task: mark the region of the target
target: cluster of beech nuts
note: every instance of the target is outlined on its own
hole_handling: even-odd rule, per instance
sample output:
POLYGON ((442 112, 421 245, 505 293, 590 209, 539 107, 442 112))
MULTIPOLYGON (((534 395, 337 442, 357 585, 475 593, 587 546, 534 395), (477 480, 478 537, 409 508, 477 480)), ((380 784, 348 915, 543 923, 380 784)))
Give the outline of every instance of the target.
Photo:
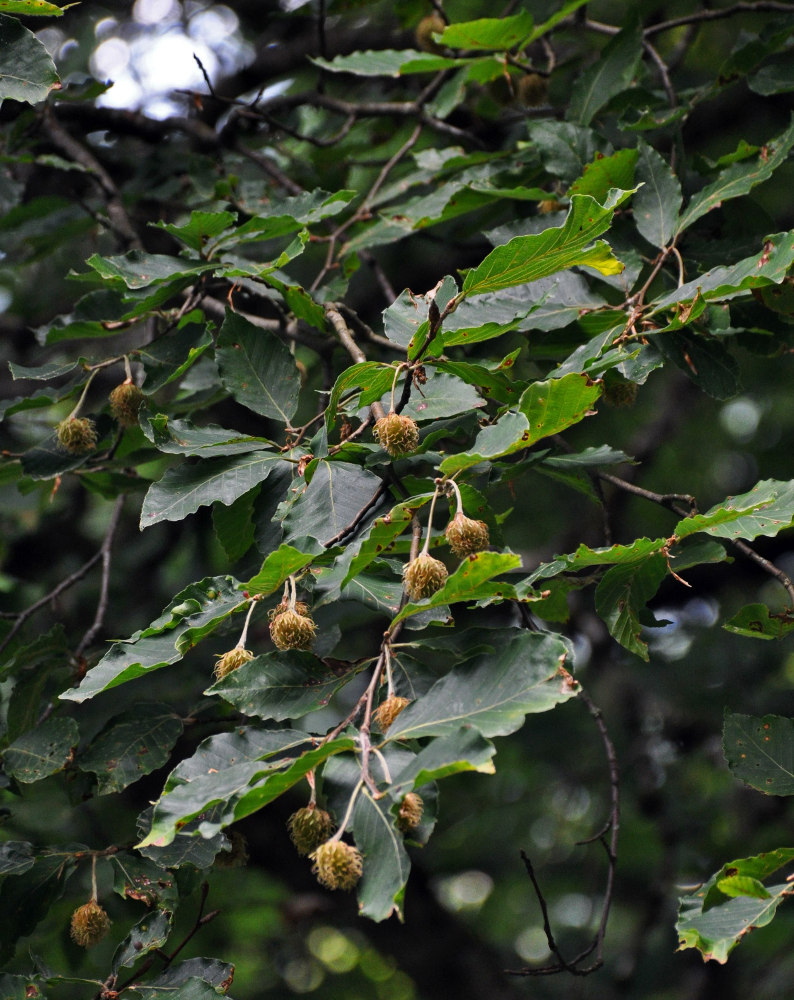
MULTIPOLYGON (((78 416, 74 413, 60 422, 56 428, 56 435, 59 446, 66 452, 76 455, 86 454, 96 449, 97 433, 95 422, 91 418, 78 416)), ((129 428, 138 424, 138 411, 144 399, 144 393, 130 378, 112 390, 109 396, 109 406, 111 414, 122 428, 129 428)))

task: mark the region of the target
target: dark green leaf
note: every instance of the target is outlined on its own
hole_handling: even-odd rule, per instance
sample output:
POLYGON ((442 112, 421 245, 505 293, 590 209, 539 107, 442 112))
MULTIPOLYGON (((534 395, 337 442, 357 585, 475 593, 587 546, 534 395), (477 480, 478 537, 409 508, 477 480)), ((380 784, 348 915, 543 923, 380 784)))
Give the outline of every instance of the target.
POLYGON ((181 226, 162 222, 157 223, 157 227, 166 231, 192 249, 198 251, 202 251, 209 239, 216 237, 231 227, 237 218, 236 213, 228 212, 208 212, 192 211, 188 223, 181 226))
POLYGON ((206 458, 222 457, 266 449, 271 443, 268 439, 240 434, 213 424, 209 424, 199 427, 186 420, 172 418, 165 414, 150 414, 144 408, 140 413, 140 424, 144 434, 160 451, 171 454, 181 454, 206 458))
POLYGON ((264 416, 279 420, 288 425, 297 407, 300 379, 295 360, 286 346, 271 333, 254 325, 236 313, 228 311, 218 336, 216 357, 223 384, 239 403, 264 416))
POLYGON ((218 694, 247 716, 256 716, 277 721, 296 719, 326 706, 335 692, 356 675, 355 670, 342 674, 332 671, 309 652, 288 651, 267 653, 256 657, 211 686, 205 693, 211 695, 218 694))
POLYGON ((258 492, 256 488, 236 500, 232 505, 214 504, 213 509, 213 528, 230 562, 237 562, 250 548, 254 542, 255 532, 253 520, 255 500, 258 492))
POLYGON ((638 232, 654 246, 660 248, 667 246, 676 231, 678 216, 682 203, 682 195, 680 182, 667 161, 647 143, 641 142, 639 146, 639 158, 637 166, 637 180, 643 184, 633 198, 634 216, 638 232))
POLYGON ((7 841, 0 845, 0 876, 13 875, 21 875, 33 867, 35 860, 32 854, 32 845, 26 842, 18 841, 7 841))
POLYGON ((119 946, 114 955, 112 968, 115 972, 124 967, 131 967, 142 957, 165 944, 169 936, 172 927, 173 915, 171 911, 158 908, 140 919, 119 946))
POLYGON ((139 289, 171 282, 175 279, 191 277, 216 268, 216 264, 158 254, 149 254, 139 250, 132 250, 121 256, 104 258, 94 253, 86 262, 104 279, 120 281, 130 289, 139 289))
POLYGON ((520 728, 526 714, 546 711, 576 695, 578 686, 563 666, 568 650, 561 640, 550 635, 521 631, 510 637, 506 632, 497 652, 489 651, 466 660, 441 679, 424 695, 403 710, 388 731, 388 740, 450 734, 458 731, 463 724, 471 724, 485 737, 506 735, 520 728))
POLYGON ((3 753, 4 770, 10 776, 23 783, 30 783, 38 781, 63 769, 71 760, 73 752, 79 740, 78 724, 71 718, 54 718, 48 719, 39 726, 25 733, 13 742, 3 753))
POLYGON ((768 715, 760 718, 747 715, 726 713, 723 731, 723 743, 724 755, 733 774, 754 788, 767 794, 778 795, 794 795, 794 720, 774 715, 768 715))
POLYGON ((612 189, 628 190, 633 187, 638 155, 638 149, 623 149, 609 156, 599 155, 590 163, 585 166, 581 177, 572 184, 568 191, 568 197, 577 194, 590 195, 602 204, 612 189))
POLYGON ((173 332, 157 339, 147 346, 139 349, 138 356, 145 366, 146 376, 144 386, 146 393, 152 393, 178 378, 192 366, 213 343, 211 334, 204 324, 198 323, 203 317, 201 313, 197 312, 184 317, 185 325, 173 332))
POLYGON ((106 794, 120 791, 140 778, 166 763, 183 727, 180 719, 167 705, 156 703, 139 703, 135 707, 111 719, 101 732, 79 756, 78 764, 81 769, 96 772, 99 794, 106 794))
POLYGON ((746 194, 756 185, 768 179, 779 166, 785 162, 794 143, 794 120, 787 130, 768 143, 754 160, 734 164, 723 170, 717 180, 693 197, 678 222, 677 232, 681 232, 701 217, 727 200, 746 194))
POLYGON ((589 125, 596 113, 616 95, 630 86, 642 56, 642 31, 637 23, 628 25, 609 41, 596 62, 578 77, 572 91, 566 118, 582 126, 589 125))
POLYGON ((365 788, 357 799, 353 814, 353 833, 357 846, 364 856, 364 869, 358 892, 360 914, 377 921, 385 920, 394 913, 402 917, 402 904, 405 888, 410 870, 410 862, 404 846, 402 833, 396 829, 393 818, 390 813, 388 800, 375 801, 365 788))
POLYGON ((172 874, 163 870, 160 866, 147 859, 142 859, 127 852, 111 855, 110 860, 114 868, 114 891, 123 898, 141 902, 149 908, 155 905, 172 911, 177 904, 178 891, 172 874))
POLYGON ((736 395, 741 388, 738 363, 719 340, 696 335, 685 329, 672 332, 659 334, 653 342, 663 356, 673 361, 693 382, 710 395, 717 399, 728 399, 736 395))
POLYGON ((64 891, 66 882, 75 871, 74 852, 84 849, 83 845, 64 845, 63 849, 46 851, 36 859, 34 866, 24 873, 22 878, 4 878, 0 887, 0 961, 5 961, 13 956, 16 943, 20 938, 30 934, 49 913, 64 891))
POLYGON ((494 766, 491 760, 496 750, 491 742, 485 739, 475 726, 463 725, 457 730, 436 738, 420 750, 404 768, 393 775, 392 797, 398 799, 406 792, 451 775, 465 771, 475 771, 488 774, 494 773, 494 766))
POLYGON ((211 459, 195 463, 184 463, 168 470, 161 479, 150 487, 143 502, 140 524, 141 530, 163 520, 178 521, 195 512, 199 507, 217 502, 229 505, 266 479, 274 466, 282 460, 277 453, 256 451, 226 458, 211 459))
POLYGON ((199 828, 202 836, 211 836, 219 829, 260 809, 289 789, 332 755, 353 749, 356 745, 351 738, 341 737, 302 754, 286 769, 282 761, 268 762, 261 761, 234 763, 223 771, 199 776, 164 793, 156 804, 151 831, 138 847, 168 845, 182 826, 216 803, 223 803, 223 814, 214 822, 204 821, 199 828))
POLYGON ((612 636, 627 649, 648 661, 647 644, 640 639, 641 625, 640 617, 647 603, 655 594, 661 582, 668 573, 667 558, 660 552, 637 562, 615 566, 606 572, 596 589, 596 611, 605 622, 612 636))
POLYGON ((7 98, 32 104, 42 101, 59 81, 55 66, 45 47, 35 35, 14 18, 0 14, 0 102, 7 98))
POLYGON ((233 612, 247 607, 249 602, 237 588, 238 584, 231 576, 221 577, 210 577, 191 585, 176 595, 162 616, 145 629, 137 632, 127 640, 115 643, 98 664, 87 673, 81 684, 62 693, 60 698, 81 702, 91 698, 102 691, 112 688, 179 660, 186 651, 211 632, 233 612))
POLYGON ((317 464, 311 481, 300 493, 284 519, 284 528, 288 542, 299 544, 301 539, 312 538, 323 544, 327 544, 351 524, 360 510, 370 501, 381 486, 381 479, 374 474, 351 464, 335 461, 320 460, 317 464))

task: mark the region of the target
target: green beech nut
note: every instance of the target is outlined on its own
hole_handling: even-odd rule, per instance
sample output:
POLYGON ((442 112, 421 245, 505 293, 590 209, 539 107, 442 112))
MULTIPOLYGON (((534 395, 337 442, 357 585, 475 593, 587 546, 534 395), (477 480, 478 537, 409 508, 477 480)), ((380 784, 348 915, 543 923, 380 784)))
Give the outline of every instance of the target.
POLYGON ((403 799, 400 805, 396 820, 396 825, 399 830, 404 833, 408 833, 415 829, 420 825, 423 813, 424 805, 422 798, 416 792, 409 792, 403 799))
POLYGON ((269 629, 272 640, 279 650, 309 650, 314 642, 316 634, 316 626, 311 617, 298 611, 296 606, 296 610, 287 609, 274 616, 270 624, 269 629))
POLYGON ((94 422, 88 418, 70 417, 57 424, 56 433, 60 447, 73 454, 84 454, 96 449, 97 434, 94 422))
POLYGON ((109 396, 111 414, 119 423, 122 427, 127 428, 137 425, 139 421, 138 414, 139 409, 144 399, 144 395, 140 388, 130 381, 126 381, 112 390, 109 396))
POLYGON ((419 443, 419 430, 417 424, 409 417, 398 414, 393 411, 379 419, 374 426, 373 434, 382 447, 393 457, 401 457, 415 452, 419 443))
POLYGON ((215 677, 220 680, 254 658, 254 653, 241 647, 236 647, 220 655, 214 669, 215 677))
POLYGON ((331 889, 350 890, 355 887, 361 876, 363 868, 361 854, 356 848, 340 840, 328 840, 317 848, 310 856, 313 862, 313 871, 321 885, 331 889))
POLYGON ((430 597, 444 585, 448 575, 447 569, 443 562, 427 554, 421 554, 403 567, 403 576, 405 588, 411 600, 415 601, 430 597))
POLYGON ((315 804, 311 804, 298 810, 290 816, 287 822, 290 837, 299 854, 303 856, 309 855, 328 839, 333 831, 334 826, 332 818, 328 812, 319 808, 315 804))

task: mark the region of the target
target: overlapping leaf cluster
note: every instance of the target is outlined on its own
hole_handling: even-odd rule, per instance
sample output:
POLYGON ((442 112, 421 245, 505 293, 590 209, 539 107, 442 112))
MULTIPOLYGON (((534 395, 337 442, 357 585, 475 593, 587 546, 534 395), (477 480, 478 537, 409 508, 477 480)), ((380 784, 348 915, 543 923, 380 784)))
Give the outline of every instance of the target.
MULTIPOLYGON (((689 114, 718 84, 675 97, 653 71, 654 31, 635 22, 615 32, 561 109, 519 109, 496 139, 458 121, 489 112, 488 95, 544 67, 539 38, 567 45, 582 2, 571 0, 540 24, 527 13, 455 22, 436 34, 433 53, 406 48, 313 59, 327 87, 302 105, 290 95, 259 99, 250 108, 269 129, 280 115, 285 132, 277 155, 260 152, 251 136, 190 155, 196 178, 169 219, 135 231, 112 181, 87 181, 101 232, 76 204, 42 195, 28 199, 13 169, 66 171, 68 146, 57 142, 61 109, 84 98, 78 85, 58 80, 43 46, 21 22, 0 14, 2 97, 30 103, 58 157, 14 136, 3 239, 29 264, 48 251, 35 236, 48 224, 71 225, 87 250, 73 265, 71 305, 36 331, 46 358, 39 367, 10 366, 20 394, 0 405, 24 447, 5 467, 4 483, 49 491, 70 477, 99 498, 139 510, 140 531, 212 508, 214 531, 232 566, 260 568, 185 583, 157 619, 116 640, 105 653, 93 642, 79 664, 67 623, 40 637, 7 626, 0 676, 11 692, 1 760, 12 790, 57 774, 80 775, 96 796, 118 792, 168 762, 184 724, 173 705, 145 700, 94 725, 86 702, 173 666, 199 646, 208 669, 196 680, 196 704, 217 703, 223 724, 172 769, 153 808, 108 852, 118 895, 149 907, 116 950, 111 977, 165 945, 178 901, 229 842, 224 831, 293 788, 331 812, 342 836, 363 855, 359 909, 376 921, 401 912, 411 864, 405 842, 426 843, 436 819, 437 782, 461 771, 491 772, 496 739, 578 694, 571 643, 563 631, 569 592, 593 586, 595 609, 618 644, 647 660, 648 604, 669 576, 728 558, 731 544, 776 534, 794 524, 794 482, 766 480, 700 514, 676 495, 668 534, 576 549, 535 565, 501 545, 501 527, 511 514, 491 504, 525 474, 552 476, 599 502, 605 472, 631 460, 608 442, 576 451, 564 432, 634 395, 659 367, 676 365, 704 392, 723 400, 739 390, 736 346, 772 349, 789 343, 794 231, 758 231, 750 244, 707 251, 709 217, 771 177, 794 147, 794 125, 706 164, 683 185, 660 149, 676 148, 689 114), (481 234, 474 264, 393 290, 387 264, 426 232, 481 234), (313 649, 273 649, 264 622, 297 595, 319 624, 313 649), (408 600, 402 570, 429 540, 427 551, 446 565, 447 580, 424 599, 408 600), (457 508, 490 528, 490 548, 455 559, 443 531, 457 508), (393 409, 418 425, 418 447, 393 457, 371 433, 374 421, 393 409), (96 387, 114 376, 143 390, 137 423, 121 427, 96 387), (376 328, 355 309, 355 276, 369 267, 388 293, 376 328), (373 77, 396 97, 377 113, 333 95, 373 77), (65 446, 57 421, 93 420, 96 444, 78 452, 65 446), (254 657, 213 682, 212 656, 236 644, 254 657), (422 821, 406 834, 397 820, 410 792, 424 799, 422 821), (364 651, 344 630, 352 606, 372 645, 364 651), (378 725, 378 706, 397 696, 405 705, 390 725, 378 725), (488 607, 511 608, 510 625, 488 628, 488 607), (370 143, 376 143, 378 171, 355 165, 370 143), (388 138, 372 129, 371 114, 395 122, 388 138)), ((747 924, 766 923, 791 886, 764 887, 760 880, 792 859, 790 849, 726 867, 686 910, 681 937, 722 961, 747 924)), ((0 847, 0 954, 7 959, 82 861, 105 845, 36 845, 13 841, 0 847)), ((785 14, 729 57, 731 73, 783 93, 794 83, 764 75, 786 43, 785 14)), ((150 986, 194 984, 179 996, 201 997, 228 980, 228 967, 182 963, 150 986)), ((791 629, 790 617, 755 601, 726 625, 743 634, 778 639, 791 629)), ((10 13, 60 13, 46 3, 0 4, 10 13)))

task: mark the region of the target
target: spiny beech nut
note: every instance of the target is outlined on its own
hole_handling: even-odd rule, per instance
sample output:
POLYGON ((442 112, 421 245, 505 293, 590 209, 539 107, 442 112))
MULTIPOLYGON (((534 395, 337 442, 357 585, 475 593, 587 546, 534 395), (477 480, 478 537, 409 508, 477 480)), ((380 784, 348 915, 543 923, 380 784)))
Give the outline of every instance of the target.
POLYGON ((96 945, 105 937, 110 927, 111 922, 105 910, 95 900, 91 900, 85 904, 77 908, 72 915, 70 932, 73 940, 79 945, 86 948, 96 945))
POLYGON ((372 714, 382 733, 386 733, 396 718, 409 703, 409 699, 396 695, 392 695, 384 700, 372 714))
POLYGON ((544 199, 538 202, 538 210, 539 214, 544 215, 550 214, 559 210, 564 206, 557 199, 544 199))
POLYGON ((302 856, 309 855, 329 838, 335 826, 329 813, 311 804, 298 810, 290 816, 287 822, 290 837, 298 852, 302 856))
POLYGON ((531 107, 536 107, 546 103, 548 92, 548 82, 546 78, 536 73, 531 73, 523 75, 518 81, 517 88, 518 99, 526 106, 531 107))
POLYGON ((392 412, 377 421, 373 429, 373 434, 383 448, 393 457, 398 457, 410 454, 416 451, 419 443, 419 432, 418 427, 414 420, 409 417, 392 412))
POLYGON ((340 840, 329 840, 322 844, 310 855, 313 862, 313 871, 320 883, 330 889, 352 890, 362 875, 362 856, 356 848, 340 840))
POLYGON ((447 569, 443 562, 427 554, 421 554, 403 567, 403 576, 405 588, 411 600, 415 601, 429 597, 443 587, 448 575, 447 569))
POLYGON ((433 34, 440 34, 446 29, 446 24, 441 16, 437 12, 424 17, 419 21, 415 30, 415 39, 418 48, 424 51, 439 54, 444 51, 444 47, 433 39, 433 34))
POLYGON ((396 825, 399 830, 404 833, 408 833, 418 827, 421 822, 424 806, 422 798, 416 792, 409 792, 403 799, 400 805, 396 820, 396 825))
POLYGON ((131 382, 124 382, 113 389, 109 395, 110 409, 112 415, 125 429, 138 424, 138 413, 140 406, 144 399, 144 394, 138 386, 131 382))
POLYGON ((73 454, 83 454, 96 449, 97 434, 94 422, 88 418, 70 417, 60 422, 57 426, 56 432, 59 445, 65 450, 73 454))
POLYGON ((633 381, 622 379, 607 380, 603 394, 603 401, 609 406, 620 409, 634 406, 638 393, 638 385, 633 381))
POLYGON ((445 533, 448 542, 453 553, 460 558, 462 558, 485 549, 490 545, 488 525, 480 520, 471 519, 459 511, 448 524, 445 533))
MULTIPOLYGON (((309 650, 313 644, 316 632, 316 625, 308 615, 300 612, 296 603, 296 610, 286 609, 273 617, 269 627, 271 637, 278 650, 309 650)), ((300 606, 305 609, 305 605, 300 606)))
POLYGON ((254 658, 254 653, 242 647, 236 647, 219 656, 214 671, 215 677, 220 680, 249 661, 254 658))

